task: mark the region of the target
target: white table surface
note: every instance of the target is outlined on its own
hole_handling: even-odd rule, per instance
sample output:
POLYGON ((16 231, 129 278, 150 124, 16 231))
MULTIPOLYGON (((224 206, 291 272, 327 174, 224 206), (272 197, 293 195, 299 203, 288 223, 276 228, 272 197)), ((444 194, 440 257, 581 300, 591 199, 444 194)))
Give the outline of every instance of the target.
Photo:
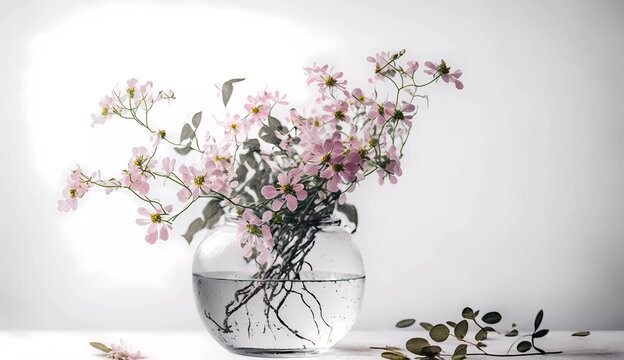
MULTIPOLYGON (((253 359, 253 358, 232 354, 219 346, 207 332, 101 332, 95 331, 73 332, 55 332, 1 331, 0 336, 0 359, 21 360, 31 359, 64 360, 105 360, 103 354, 89 345, 89 341, 98 341, 106 344, 119 343, 120 337, 142 352, 142 360, 160 360, 253 359)), ((563 354, 533 357, 520 357, 530 359, 571 359, 575 360, 596 359, 624 359, 624 331, 593 331, 589 337, 570 337, 571 331, 550 332, 545 338, 540 339, 541 347, 549 351, 564 350, 563 354)), ((388 331, 354 331, 349 334, 330 351, 313 358, 318 360, 335 359, 381 359, 379 350, 372 350, 368 347, 390 345, 403 347, 406 340, 412 337, 426 337, 426 333, 418 330, 403 329, 388 331)), ((511 342, 509 338, 500 337, 488 340, 488 351, 504 353, 511 342)), ((492 357, 472 356, 469 359, 498 359, 492 357)), ((442 345, 444 350, 452 347, 442 345)))

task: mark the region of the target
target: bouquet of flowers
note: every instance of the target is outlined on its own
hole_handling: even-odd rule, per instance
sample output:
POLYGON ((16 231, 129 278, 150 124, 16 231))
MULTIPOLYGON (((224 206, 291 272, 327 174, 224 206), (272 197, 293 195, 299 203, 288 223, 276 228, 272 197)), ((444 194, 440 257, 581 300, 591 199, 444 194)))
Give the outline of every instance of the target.
MULTIPOLYGON (((129 162, 117 177, 102 177, 99 171, 90 173, 78 166, 71 172, 58 207, 61 211, 76 210, 78 201, 94 188, 101 188, 108 194, 118 190, 129 191, 142 202, 136 224, 146 226, 145 240, 150 244, 167 239, 176 219, 191 208, 201 216, 191 222, 184 236, 190 242, 198 231, 216 226, 226 216, 235 216, 242 257, 257 264, 258 278, 296 279, 314 242, 315 235, 321 226, 339 221, 334 215, 336 211, 343 212, 350 221, 357 222, 356 208, 345 203, 347 194, 354 191, 367 176, 375 176, 380 185, 389 182, 394 185, 402 174, 401 162, 420 100, 426 97, 420 89, 441 79, 462 90, 461 70, 452 71, 445 61, 424 63, 425 80, 420 81, 418 61, 404 61, 405 50, 397 53, 382 52, 367 58, 371 65, 370 89, 350 88, 343 74, 326 65, 304 68, 308 85, 319 91, 315 109, 306 114, 291 107, 283 94, 265 90, 248 96, 243 109, 213 121, 223 129, 218 133, 202 130, 202 112, 195 114, 189 123, 184 123, 178 140, 171 137, 170 130, 152 126, 149 115, 157 104, 175 100, 173 91, 155 91, 151 80, 143 84, 132 78, 101 100, 97 114, 92 115, 92 126, 103 124, 112 119, 120 119, 140 125, 151 138, 151 145, 135 147, 129 162), (154 189, 161 186, 176 193, 178 202, 173 204, 163 203, 153 195, 154 189), (178 155, 162 153, 165 146, 171 146, 178 155), (382 85, 393 90, 380 96, 378 88, 382 85), (204 206, 201 212, 195 209, 196 205, 204 206)), ((245 79, 231 79, 218 88, 225 107, 232 96, 234 84, 245 79)), ((237 294, 237 302, 229 310, 239 309, 242 302, 262 290, 262 285, 248 288, 246 294, 237 294)), ((222 330, 228 330, 227 317, 222 330)))

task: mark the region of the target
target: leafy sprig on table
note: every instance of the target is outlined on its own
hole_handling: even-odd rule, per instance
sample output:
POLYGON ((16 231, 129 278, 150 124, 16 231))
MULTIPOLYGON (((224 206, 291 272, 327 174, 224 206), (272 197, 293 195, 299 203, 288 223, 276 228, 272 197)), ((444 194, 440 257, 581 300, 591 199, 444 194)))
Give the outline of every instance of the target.
MULTIPOLYGON (((451 338, 461 342, 452 352, 444 352, 440 346, 431 344, 427 339, 418 337, 409 339, 406 343, 405 347, 411 354, 420 355, 414 359, 442 359, 449 356, 453 360, 461 360, 471 355, 502 357, 557 354, 563 351, 546 351, 536 346, 535 340, 548 335, 549 329, 540 329, 544 314, 543 310, 539 311, 534 321, 534 328, 532 332, 521 336, 514 322, 511 329, 503 332, 497 330, 491 326, 499 323, 503 319, 499 312, 489 312, 483 315, 480 320, 483 324, 479 323, 478 318, 480 310, 475 311, 469 307, 462 309, 462 318, 459 322, 449 321, 444 324, 433 325, 423 321, 419 325, 429 332, 429 336, 435 343, 442 343, 451 338), (489 353, 483 348, 487 347, 486 341, 490 332, 502 334, 507 337, 517 337, 505 354, 489 353), (468 340, 467 336, 471 321, 478 329, 474 337, 474 341, 468 340), (468 353, 468 346, 476 348, 480 353, 468 353), (515 344, 517 353, 510 353, 515 344), (530 341, 521 339, 530 337, 530 341), (536 352, 529 352, 532 348, 536 352)), ((392 360, 410 360, 409 356, 401 352, 399 348, 391 346, 370 348, 383 350, 381 357, 392 360)), ((396 327, 401 328, 408 328, 417 322, 413 319, 405 319, 397 322, 396 327)), ((590 331, 573 333, 572 336, 588 336, 590 331)))

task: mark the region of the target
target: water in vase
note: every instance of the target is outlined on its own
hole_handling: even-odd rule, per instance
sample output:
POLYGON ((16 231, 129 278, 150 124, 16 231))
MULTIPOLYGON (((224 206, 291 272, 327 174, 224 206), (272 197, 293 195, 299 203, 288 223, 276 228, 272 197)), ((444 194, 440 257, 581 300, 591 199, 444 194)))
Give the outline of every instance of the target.
POLYGON ((249 276, 233 272, 210 272, 193 275, 194 292, 199 313, 206 327, 218 341, 229 346, 231 351, 252 355, 280 356, 315 353, 328 349, 344 336, 354 324, 359 310, 364 288, 364 276, 332 273, 301 272, 298 280, 250 280, 249 276))

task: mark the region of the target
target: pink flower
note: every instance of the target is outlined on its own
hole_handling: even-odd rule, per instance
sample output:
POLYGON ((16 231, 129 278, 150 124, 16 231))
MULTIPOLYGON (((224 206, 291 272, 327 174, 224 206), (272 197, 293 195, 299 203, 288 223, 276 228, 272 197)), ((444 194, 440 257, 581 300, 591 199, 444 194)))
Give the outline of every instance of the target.
POLYGON ((148 182, 148 178, 153 177, 149 172, 156 166, 157 161, 152 159, 145 147, 133 147, 133 155, 129 163, 127 170, 124 170, 124 175, 122 182, 125 186, 129 186, 133 190, 143 195, 148 193, 150 188, 148 182))
MULTIPOLYGON (((415 71, 419 68, 419 63, 415 61, 408 61, 407 64, 407 68, 405 71, 407 74, 412 75, 413 75, 415 71)), ((404 76, 406 76, 405 74, 404 76)))
POLYGON ((333 138, 327 139, 321 144, 316 144, 311 151, 306 152, 301 156, 306 163, 304 167, 303 172, 308 175, 314 176, 318 174, 319 170, 330 164, 331 159, 341 154, 344 148, 342 143, 339 139, 339 133, 338 137, 334 136, 333 138))
POLYGON ((333 73, 332 75, 333 68, 328 70, 329 66, 325 65, 321 67, 317 67, 315 62, 313 67, 303 69, 308 77, 307 84, 317 83, 321 96, 320 100, 325 100, 328 93, 332 94, 335 88, 339 90, 348 96, 348 92, 346 89, 347 80, 339 80, 343 77, 343 72, 333 73))
POLYGON ((436 65, 433 63, 428 61, 424 64, 430 70, 425 70, 424 72, 430 75, 439 75, 445 83, 453 82, 455 84, 456 88, 460 90, 463 89, 463 83, 457 79, 462 75, 462 70, 457 70, 453 73, 449 73, 451 68, 447 66, 443 59, 441 60, 440 65, 436 65))
POLYGON ((387 176, 391 184, 396 184, 398 181, 397 176, 402 176, 402 171, 399 156, 398 156, 396 147, 393 144, 387 151, 387 153, 383 157, 383 162, 381 165, 382 169, 376 171, 379 177, 378 180, 379 185, 383 185, 385 176, 386 178, 387 176))
POLYGON ((243 256, 248 259, 252 254, 254 247, 260 254, 256 259, 259 264, 262 264, 268 261, 271 257, 271 249, 274 245, 273 238, 269 227, 266 223, 271 220, 272 216, 271 210, 263 213, 262 220, 248 210, 246 209, 238 223, 237 231, 239 240, 243 248, 243 256))
POLYGON ((370 109, 367 115, 369 119, 376 120, 377 124, 380 126, 384 124, 386 120, 385 115, 385 110, 384 105, 376 104, 374 104, 370 109))
MULTIPOLYGON (((172 225, 164 221, 162 217, 165 213, 159 209, 155 213, 151 213, 148 209, 142 207, 138 209, 138 213, 146 217, 146 218, 137 219, 136 222, 139 225, 149 225, 147 229, 147 234, 144 239, 150 244, 154 244, 159 238, 164 241, 168 239, 169 232, 172 228, 172 225)), ((172 205, 168 205, 163 208, 169 214, 172 210, 172 205)))
POLYGON ((321 172, 320 177, 324 178, 329 180, 327 184, 327 189, 333 192, 339 191, 338 184, 345 182, 351 182, 355 180, 357 172, 360 170, 361 156, 356 152, 350 152, 347 156, 341 155, 331 158, 329 165, 325 170, 321 172))
POLYGON ((177 159, 167 157, 162 159, 162 168, 165 173, 169 174, 174 171, 176 160, 177 159))
POLYGON ((207 160, 204 169, 199 170, 192 166, 188 167, 184 165, 180 166, 179 170, 182 176, 183 182, 187 185, 191 192, 184 188, 179 191, 177 195, 180 202, 184 202, 192 195, 194 199, 199 196, 201 191, 208 193, 212 190, 220 192, 224 192, 227 187, 225 182, 223 179, 223 173, 216 165, 214 161, 207 160))
POLYGON ((357 88, 353 90, 351 94, 354 99, 355 97, 356 103, 355 101, 356 106, 359 106, 359 104, 363 104, 365 106, 371 106, 375 103, 372 99, 365 96, 360 88, 357 88))
POLYGON ((77 209, 77 199, 84 196, 91 186, 91 184, 87 182, 83 182, 81 179, 82 171, 79 165, 77 165, 77 168, 71 172, 67 179, 67 186, 63 191, 63 195, 64 199, 58 201, 58 210, 66 212, 77 209))
POLYGON ((96 124, 104 124, 108 120, 114 115, 115 107, 116 107, 115 100, 110 96, 106 96, 99 102, 99 107, 101 108, 101 112, 97 114, 92 114, 91 116, 93 121, 90 127, 95 127, 96 124))
POLYGON ((400 120, 404 122, 410 127, 412 126, 412 122, 410 120, 414 116, 408 113, 415 111, 415 106, 412 104, 404 104, 399 108, 397 109, 395 104, 391 102, 386 102, 384 105, 384 112, 386 116, 391 117, 397 120, 400 120))
POLYGON ((328 113, 321 117, 324 121, 328 121, 334 125, 342 121, 349 122, 351 118, 347 113, 349 108, 349 104, 345 101, 337 100, 328 105, 323 106, 323 110, 328 113))
POLYGON ((270 105, 262 101, 261 97, 253 97, 250 95, 247 99, 248 103, 243 106, 248 113, 247 119, 251 124, 256 124, 263 120, 265 120, 268 118, 270 111, 270 105))
POLYGON ((152 135, 151 139, 153 142, 153 146, 156 147, 159 145, 160 141, 166 137, 166 131, 164 130, 158 130, 157 132, 152 135))
POLYGON ((375 64, 374 74, 375 72, 374 78, 378 80, 385 81, 385 76, 383 75, 389 76, 393 76, 394 70, 387 64, 390 62, 389 58, 389 54, 385 52, 376 53, 375 57, 369 56, 367 57, 367 61, 375 64))
POLYGON ((111 359, 118 360, 135 360, 139 358, 141 353, 139 350, 133 353, 131 347, 127 347, 123 340, 121 340, 121 345, 115 344, 111 344, 111 350, 108 354, 107 357, 111 359))
POLYGON ((261 190, 262 195, 267 199, 272 199, 280 195, 280 198, 274 200, 272 204, 272 209, 277 212, 282 206, 285 200, 290 211, 295 211, 297 207, 298 201, 306 200, 307 193, 304 189, 304 185, 300 183, 301 178, 300 173, 300 169, 296 168, 289 171, 288 175, 282 174, 278 174, 278 184, 281 186, 277 188, 272 185, 266 185, 261 190))
POLYGON ((238 134, 242 133, 246 135, 248 131, 248 123, 242 121, 239 115, 234 115, 230 120, 230 113, 226 113, 224 122, 218 120, 215 118, 216 123, 224 127, 224 131, 227 136, 235 139, 238 134))

